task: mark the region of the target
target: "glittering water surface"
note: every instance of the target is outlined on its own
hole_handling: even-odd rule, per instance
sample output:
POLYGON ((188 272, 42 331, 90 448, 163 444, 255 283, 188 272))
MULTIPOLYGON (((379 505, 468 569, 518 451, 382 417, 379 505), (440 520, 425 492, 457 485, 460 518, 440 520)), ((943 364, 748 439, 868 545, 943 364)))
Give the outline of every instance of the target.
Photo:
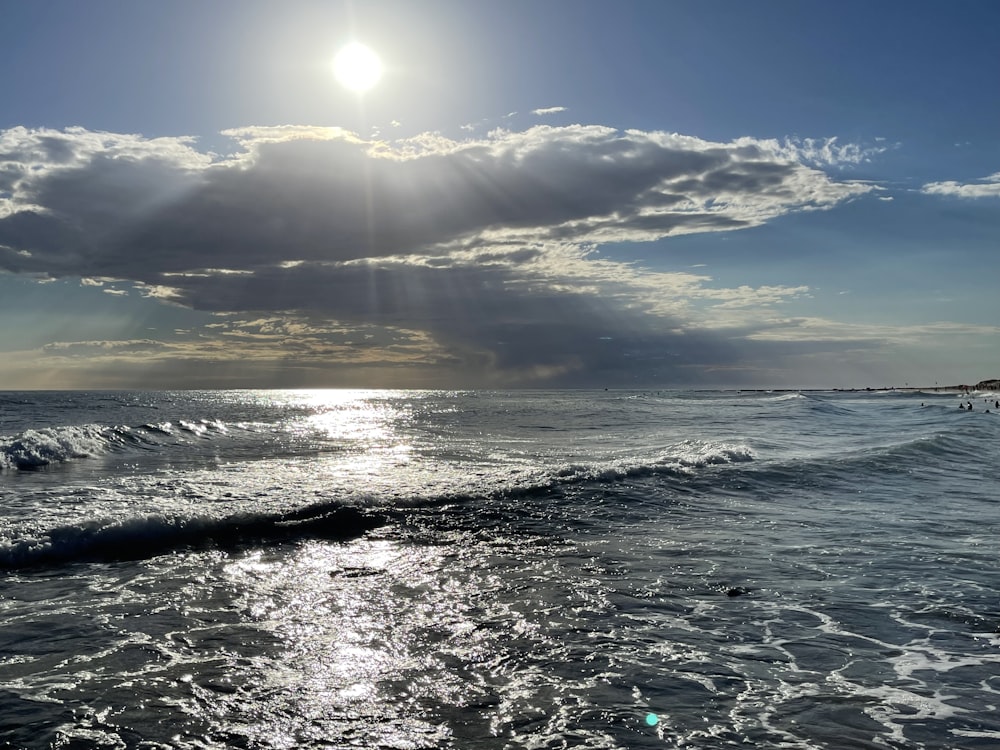
POLYGON ((726 748, 993 748, 1000 745, 1000 612, 996 564, 999 414, 960 412, 947 394, 483 393, 333 391, 118 394, 3 394, 0 436, 0 742, 16 748, 436 748, 726 748))

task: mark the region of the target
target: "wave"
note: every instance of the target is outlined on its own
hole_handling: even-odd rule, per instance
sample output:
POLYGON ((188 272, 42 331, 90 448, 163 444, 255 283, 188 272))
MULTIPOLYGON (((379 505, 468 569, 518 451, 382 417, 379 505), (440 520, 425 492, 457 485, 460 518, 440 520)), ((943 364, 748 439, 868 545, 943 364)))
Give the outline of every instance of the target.
MULTIPOLYGON (((996 424, 985 424, 982 429, 962 424, 962 430, 942 429, 935 433, 908 438, 878 446, 860 447, 850 451, 811 457, 793 457, 763 462, 752 468, 747 476, 763 486, 781 486, 803 482, 829 481, 857 486, 874 477, 926 475, 939 471, 952 472, 956 466, 965 467, 965 475, 974 477, 982 467, 991 465, 992 461, 982 448, 997 438, 996 424)), ((994 421, 984 415, 983 423, 994 421)))
POLYGON ((686 440, 668 447, 653 461, 648 463, 630 463, 626 461, 609 465, 590 465, 572 464, 556 471, 556 482, 579 481, 613 482, 624 479, 660 475, 689 476, 697 470, 720 465, 743 463, 756 460, 756 453, 750 446, 742 443, 722 443, 698 440, 686 440))
POLYGON ((267 514, 246 513, 225 517, 152 514, 122 519, 94 519, 56 527, 28 537, 0 542, 0 570, 13 570, 82 562, 110 562, 144 559, 185 549, 229 549, 308 538, 345 539, 358 536, 385 523, 380 514, 334 503, 320 503, 288 512, 267 514))
POLYGON ((111 426, 92 424, 31 429, 9 438, 0 438, 0 470, 34 470, 57 463, 63 463, 77 459, 92 458, 133 448, 150 448, 163 444, 165 438, 175 438, 180 435, 202 438, 229 432, 226 425, 216 420, 183 421, 144 424, 137 427, 111 426))
POLYGON ((971 390, 966 392, 955 394, 960 398, 966 397, 971 398, 996 399, 1000 398, 1000 391, 992 390, 971 390))
POLYGON ((661 456, 657 466, 670 466, 685 469, 697 469, 715 465, 748 462, 756 459, 756 454, 750 446, 744 443, 727 443, 699 440, 685 440, 670 446, 661 456))
POLYGON ((918 466, 924 469, 960 465, 974 465, 977 456, 981 454, 980 440, 992 439, 985 434, 978 438, 975 432, 971 430, 967 432, 951 432, 943 431, 936 434, 909 439, 857 457, 858 461, 869 463, 873 468, 898 470, 918 466))
POLYGON ((809 399, 809 397, 803 394, 796 392, 773 396, 768 396, 760 399, 761 401, 774 402, 796 401, 809 399))
POLYGON ((493 502, 513 499, 551 498, 570 488, 590 485, 605 486, 636 479, 663 477, 687 482, 702 471, 743 464, 757 460, 756 452, 747 444, 689 440, 670 446, 644 462, 629 458, 613 461, 553 465, 541 470, 528 470, 514 479, 459 486, 452 489, 440 488, 432 495, 416 494, 406 499, 393 495, 389 507, 378 506, 379 498, 367 498, 368 502, 391 514, 406 514, 414 510, 481 502, 488 508, 493 502))
POLYGON ((810 394, 804 397, 806 401, 805 405, 811 416, 832 417, 846 417, 852 419, 856 419, 861 411, 868 411, 872 407, 861 400, 825 394, 810 394))

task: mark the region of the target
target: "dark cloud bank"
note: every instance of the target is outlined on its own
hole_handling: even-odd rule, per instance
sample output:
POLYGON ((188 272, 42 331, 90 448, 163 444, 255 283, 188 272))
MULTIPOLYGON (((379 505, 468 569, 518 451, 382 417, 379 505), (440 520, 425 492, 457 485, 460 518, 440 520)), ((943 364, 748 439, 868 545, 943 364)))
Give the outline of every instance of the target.
POLYGON ((286 359, 315 367, 370 366, 389 339, 407 341, 408 356, 394 365, 447 370, 449 386, 465 377, 470 385, 685 383, 750 366, 758 360, 817 348, 807 343, 754 341, 747 336, 767 327, 763 320, 738 324, 686 312, 687 295, 706 292, 703 283, 681 274, 655 274, 593 258, 589 250, 603 243, 655 240, 681 233, 723 231, 755 226, 788 212, 827 208, 870 190, 869 185, 835 180, 807 165, 792 145, 747 139, 725 145, 677 135, 577 126, 494 133, 486 139, 457 142, 432 135, 395 143, 366 142, 344 132, 307 128, 245 129, 229 133, 241 145, 237 154, 223 157, 200 153, 188 139, 153 139, 72 129, 67 131, 10 130, 0 134, 0 268, 12 273, 133 283, 162 300, 221 315, 211 335, 254 341, 259 348, 286 348, 286 359), (262 316, 277 316, 310 331, 295 347, 290 336, 264 336, 251 322, 262 316))

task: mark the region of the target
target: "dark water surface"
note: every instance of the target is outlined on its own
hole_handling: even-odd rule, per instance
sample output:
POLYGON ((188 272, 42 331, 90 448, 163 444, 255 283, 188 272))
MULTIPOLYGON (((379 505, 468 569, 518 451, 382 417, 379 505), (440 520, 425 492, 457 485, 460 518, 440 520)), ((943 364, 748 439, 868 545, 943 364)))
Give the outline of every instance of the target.
POLYGON ((238 391, 182 393, 0 393, 0 745, 18 748, 731 748, 1000 748, 1000 576, 997 572, 1000 413, 958 411, 954 394, 831 393, 238 391))

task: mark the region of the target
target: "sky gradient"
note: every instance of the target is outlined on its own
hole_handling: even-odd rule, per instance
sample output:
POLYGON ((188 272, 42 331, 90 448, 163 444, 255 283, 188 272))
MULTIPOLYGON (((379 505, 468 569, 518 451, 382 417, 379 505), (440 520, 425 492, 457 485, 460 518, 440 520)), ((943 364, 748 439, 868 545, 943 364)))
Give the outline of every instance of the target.
POLYGON ((401 387, 870 387, 967 383, 1000 375, 1000 128, 998 4, 990 1, 940 2, 657 1, 610 4, 580 0, 480 2, 35 2, 3 5, 5 87, 0 123, 0 388, 401 387), (386 69, 380 83, 362 95, 339 86, 331 65, 336 52, 356 40, 378 52, 386 69))

